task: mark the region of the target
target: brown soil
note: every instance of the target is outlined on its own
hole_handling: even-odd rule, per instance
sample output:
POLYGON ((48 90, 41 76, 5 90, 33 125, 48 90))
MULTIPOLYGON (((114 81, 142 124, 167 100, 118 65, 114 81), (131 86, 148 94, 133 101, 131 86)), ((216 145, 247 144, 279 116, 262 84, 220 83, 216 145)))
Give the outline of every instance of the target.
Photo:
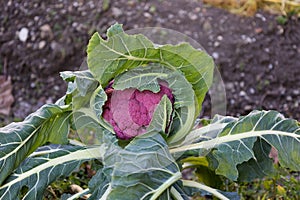
MULTIPOLYGON (((284 25, 277 23, 276 16, 259 11, 254 17, 243 17, 234 15, 220 9, 206 6, 196 0, 156 1, 145 1, 131 0, 111 1, 108 8, 104 9, 102 1, 95 0, 79 1, 58 1, 51 3, 37 0, 29 1, 22 1, 2 1, 0 19, 0 66, 3 74, 11 76, 13 85, 13 93, 15 100, 10 117, 2 118, 8 120, 21 119, 45 103, 54 102, 65 93, 66 86, 59 76, 59 71, 70 70, 78 70, 86 55, 85 51, 88 40, 93 32, 98 31, 103 35, 108 27, 116 22, 124 24, 124 30, 141 27, 157 26, 176 30, 185 34, 198 41, 215 60, 226 86, 227 104, 227 114, 236 116, 247 113, 253 109, 276 109, 288 116, 300 120, 300 22, 298 18, 292 16, 284 25), (18 37, 23 27, 29 31, 28 38, 23 43, 18 37)), ((209 111, 209 103, 205 102, 204 108, 209 111)))

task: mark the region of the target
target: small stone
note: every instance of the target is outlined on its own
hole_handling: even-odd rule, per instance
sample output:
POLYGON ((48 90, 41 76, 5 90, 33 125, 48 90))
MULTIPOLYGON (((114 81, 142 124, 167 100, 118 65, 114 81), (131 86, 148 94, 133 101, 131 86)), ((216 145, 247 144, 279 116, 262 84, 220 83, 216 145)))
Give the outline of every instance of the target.
POLYGON ((231 82, 230 82, 226 84, 226 88, 229 90, 232 90, 234 88, 234 84, 231 82))
POLYGON ((246 111, 252 110, 252 106, 250 105, 246 105, 244 108, 245 112, 246 111))
POLYGON ((48 104, 52 104, 53 102, 52 98, 51 97, 47 99, 46 102, 48 104))
POLYGON ((263 21, 266 21, 266 19, 262 14, 258 13, 257 14, 256 12, 255 17, 259 18, 263 21))
POLYGON ((174 15, 172 14, 168 14, 168 18, 171 19, 175 18, 174 17, 174 15))
POLYGON ((114 7, 112 9, 112 13, 114 17, 118 17, 122 15, 123 13, 121 9, 114 7))
POLYGON ((151 19, 152 17, 152 15, 150 13, 146 12, 143 14, 145 18, 151 19))
POLYGON ((239 87, 244 87, 245 85, 245 84, 242 80, 239 85, 241 86, 239 87))
POLYGON ((292 97, 291 96, 287 96, 286 99, 288 101, 292 101, 292 97))
POLYGON ((194 21, 198 19, 198 16, 195 14, 191 12, 188 14, 188 15, 190 19, 194 21))
POLYGON ((46 43, 46 41, 42 40, 41 42, 40 40, 38 47, 39 49, 43 49, 45 47, 46 43))
POLYGON ((230 99, 230 103, 231 105, 235 104, 235 100, 234 99, 230 99))
POLYGON ((60 90, 59 86, 55 85, 53 88, 54 90, 59 91, 60 90))
POLYGON ((255 93, 255 89, 254 88, 250 88, 249 90, 250 94, 254 94, 255 93))
POLYGON ((284 28, 281 26, 277 26, 277 30, 278 28, 277 33, 278 35, 282 35, 284 32, 284 28))
POLYGON ((247 96, 246 92, 244 91, 240 91, 239 96, 243 97, 247 96))
POLYGON ((223 39, 223 38, 220 34, 218 37, 217 35, 217 40, 222 41, 223 39))
POLYGON ((220 46, 220 42, 216 41, 214 43, 214 47, 216 47, 220 46))
POLYGON ((270 63, 268 66, 269 70, 272 70, 273 69, 273 65, 270 63))
POLYGON ((181 10, 181 8, 178 12, 179 17, 184 18, 187 12, 185 10, 181 10))
POLYGON ((19 35, 19 40, 23 42, 27 42, 26 41, 28 38, 29 30, 25 27, 23 27, 20 31, 18 37, 19 35))
POLYGON ((255 28, 255 33, 259 34, 260 33, 264 30, 261 28, 255 28))
POLYGON ((212 56, 214 59, 218 59, 219 57, 219 53, 215 52, 214 53, 213 51, 212 56))
POLYGON ((293 94, 295 95, 299 95, 300 94, 300 90, 295 89, 294 91, 293 89, 293 94))
POLYGON ((42 38, 48 37, 52 38, 53 36, 52 30, 49 24, 46 24, 40 27, 41 34, 40 32, 41 39, 42 38))

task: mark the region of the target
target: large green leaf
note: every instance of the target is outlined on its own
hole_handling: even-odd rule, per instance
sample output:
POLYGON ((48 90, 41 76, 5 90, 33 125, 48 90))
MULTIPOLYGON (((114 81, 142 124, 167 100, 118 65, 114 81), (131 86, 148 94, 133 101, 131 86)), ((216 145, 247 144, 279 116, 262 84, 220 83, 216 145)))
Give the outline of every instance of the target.
POLYGON ((125 200, 140 199, 154 199, 158 198, 166 192, 168 193, 172 185, 176 183, 181 178, 181 174, 177 165, 173 158, 168 152, 167 146, 165 141, 161 135, 157 133, 148 133, 137 137, 132 141, 123 149, 119 147, 113 138, 107 137, 105 134, 106 144, 112 144, 109 146, 106 145, 106 150, 103 161, 104 167, 104 173, 110 183, 107 199, 115 200, 121 197, 125 200))
POLYGON ((12 123, 0 129, 0 186, 6 178, 28 155, 34 151, 40 146, 48 142, 59 144, 66 144, 68 141, 67 136, 69 132, 69 124, 70 106, 65 106, 61 107, 53 104, 47 104, 42 107, 38 110, 30 115, 22 122, 12 123))
MULTIPOLYGON (((262 153, 269 155, 270 146, 273 146, 278 152, 279 163, 284 167, 294 170, 300 170, 300 129, 299 124, 296 120, 288 119, 283 116, 279 113, 275 111, 253 111, 248 115, 232 121, 228 123, 225 127, 219 126, 216 136, 215 134, 210 138, 208 138, 204 141, 192 144, 188 144, 184 146, 171 149, 170 152, 174 154, 183 153, 187 151, 198 151, 203 154, 203 150, 210 151, 210 158, 216 160, 215 165, 216 173, 227 177, 236 181, 239 176, 239 171, 246 170, 251 166, 256 166, 252 163, 255 162, 257 167, 267 168, 269 166, 268 156, 261 156, 259 155, 262 153), (259 139, 264 141, 259 143, 261 147, 255 147, 255 142, 259 139)), ((194 135, 198 130, 201 135, 203 135, 203 128, 207 129, 207 126, 194 131, 194 135)), ((261 173, 266 173, 269 171, 267 170, 261 173)), ((211 124, 212 128, 215 124, 211 124)))
POLYGON ((194 49, 191 45, 184 43, 174 46, 172 45, 156 46, 148 39, 142 35, 127 35, 123 30, 121 24, 115 24, 107 31, 107 40, 102 39, 98 33, 95 33, 90 40, 87 51, 88 57, 88 66, 94 76, 101 84, 104 87, 113 79, 127 70, 132 69, 145 64, 158 63, 174 71, 180 71, 190 83, 195 91, 197 103, 197 107, 196 114, 200 110, 202 102, 208 89, 212 82, 212 80, 214 65, 212 58, 204 52, 199 50, 194 49))
POLYGON ((46 189, 48 185, 59 177, 63 177, 68 175, 79 166, 82 162, 93 159, 98 159, 102 158, 104 150, 103 146, 96 147, 90 148, 75 146, 59 145, 50 145, 39 148, 33 155, 28 158, 17 168, 13 174, 8 177, 2 186, 0 186, 0 193, 1 199, 19 199, 20 192, 23 188, 27 188, 29 190, 24 195, 22 199, 26 200, 30 200, 34 199, 37 200, 42 199, 44 190, 46 189))

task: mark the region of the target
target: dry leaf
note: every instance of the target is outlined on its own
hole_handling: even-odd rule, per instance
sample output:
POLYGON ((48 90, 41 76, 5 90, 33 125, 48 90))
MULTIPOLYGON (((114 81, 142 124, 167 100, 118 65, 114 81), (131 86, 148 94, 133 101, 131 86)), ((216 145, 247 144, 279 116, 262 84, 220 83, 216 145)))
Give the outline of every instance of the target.
POLYGON ((8 78, 2 75, 1 77, 0 75, 0 114, 7 116, 10 114, 11 106, 12 105, 14 101, 14 97, 12 95, 12 90, 11 79, 9 76, 8 78))

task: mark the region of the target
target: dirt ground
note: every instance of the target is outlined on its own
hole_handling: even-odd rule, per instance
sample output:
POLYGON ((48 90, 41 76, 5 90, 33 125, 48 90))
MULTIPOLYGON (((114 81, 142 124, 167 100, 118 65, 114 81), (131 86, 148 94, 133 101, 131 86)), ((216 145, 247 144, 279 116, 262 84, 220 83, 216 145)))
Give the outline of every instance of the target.
MULTIPOLYGON (((125 30, 146 27, 162 27, 176 30, 187 35, 200 43, 214 59, 220 71, 226 87, 227 103, 227 114, 237 116, 248 113, 253 109, 276 109, 288 116, 300 120, 300 20, 292 16, 286 23, 281 24, 276 20, 276 16, 260 11, 254 17, 242 17, 231 14, 226 11, 204 5, 199 0, 149 1, 139 0, 101 1, 97 0, 59 1, 54 2, 37 0, 29 1, 14 0, 16 1, 0 1, 1 10, 0 19, 0 73, 11 77, 15 101, 12 107, 12 111, 9 117, 1 117, 1 120, 14 120, 23 118, 44 104, 54 102, 65 93, 66 85, 59 76, 59 71, 70 70, 78 70, 86 55, 85 51, 88 40, 96 30, 103 35, 108 27, 116 22, 122 23, 125 30)), ((205 114, 209 109, 209 101, 204 104, 205 114)))

